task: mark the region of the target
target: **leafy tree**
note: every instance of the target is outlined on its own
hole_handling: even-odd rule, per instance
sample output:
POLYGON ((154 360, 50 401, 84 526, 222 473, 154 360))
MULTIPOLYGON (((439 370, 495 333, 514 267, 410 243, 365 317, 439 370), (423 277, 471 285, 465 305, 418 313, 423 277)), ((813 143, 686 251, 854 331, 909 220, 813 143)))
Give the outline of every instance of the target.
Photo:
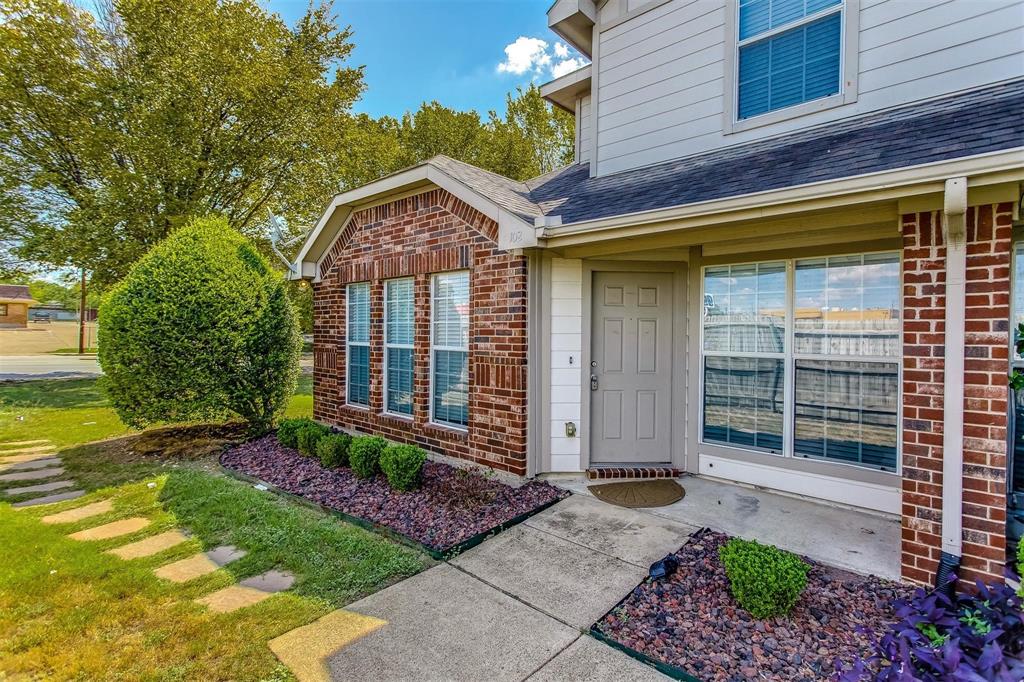
POLYGON ((0 0, 0 185, 11 193, 0 206, 0 239, 14 243, 16 256, 55 267, 86 267, 100 285, 117 281, 146 250, 195 216, 222 213, 231 227, 251 235, 262 229, 263 208, 269 204, 299 225, 310 221, 336 187, 336 172, 323 158, 339 146, 351 106, 362 90, 362 70, 341 66, 328 78, 332 66, 344 63, 352 49, 349 30, 339 29, 327 5, 311 7, 293 29, 254 0, 117 0, 99 6, 96 16, 67 0, 0 0))
POLYGON ((507 95, 505 117, 500 119, 494 111, 490 112, 489 139, 480 165, 492 171, 510 178, 524 180, 543 174, 572 162, 574 158, 574 118, 565 112, 550 105, 541 96, 539 88, 532 84, 525 90, 517 87, 516 96, 507 95))
POLYGON ((147 252, 105 299, 100 309, 99 360, 104 372, 104 386, 122 421, 137 428, 152 423, 218 419, 234 414, 244 419, 254 434, 268 431, 283 411, 296 385, 301 339, 283 279, 245 237, 231 227, 226 217, 196 219, 147 252))

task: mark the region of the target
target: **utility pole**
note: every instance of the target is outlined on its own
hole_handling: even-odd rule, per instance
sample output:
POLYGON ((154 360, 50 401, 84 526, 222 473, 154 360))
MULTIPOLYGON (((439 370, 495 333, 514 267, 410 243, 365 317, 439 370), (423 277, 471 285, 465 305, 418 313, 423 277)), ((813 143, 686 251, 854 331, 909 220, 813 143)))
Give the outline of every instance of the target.
POLYGON ((78 354, 82 356, 85 352, 85 340, 86 306, 86 271, 84 267, 81 269, 80 292, 79 321, 79 333, 78 354))

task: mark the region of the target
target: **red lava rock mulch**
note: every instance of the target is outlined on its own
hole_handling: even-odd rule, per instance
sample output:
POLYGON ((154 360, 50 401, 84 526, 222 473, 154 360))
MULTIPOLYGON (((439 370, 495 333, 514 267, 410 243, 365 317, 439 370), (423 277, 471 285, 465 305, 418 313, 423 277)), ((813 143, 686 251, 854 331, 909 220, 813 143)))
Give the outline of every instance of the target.
POLYGON ((777 680, 807 681, 831 678, 837 657, 847 663, 872 651, 869 640, 857 630, 864 627, 879 631, 895 620, 889 603, 895 598, 909 598, 911 588, 877 578, 860 576, 812 562, 807 587, 792 612, 786 617, 757 621, 736 603, 729 593, 727 576, 718 558, 718 550, 730 537, 704 530, 674 554, 680 565, 672 577, 658 581, 645 580, 615 609, 594 626, 609 637, 653 659, 675 666, 704 681, 777 680))
POLYGON ((436 551, 443 552, 473 537, 554 501, 567 497, 570 493, 544 482, 530 481, 518 488, 441 463, 428 460, 424 465, 422 483, 420 489, 402 493, 390 489, 383 474, 368 480, 357 479, 349 468, 324 469, 316 459, 304 457, 295 450, 281 446, 274 436, 266 436, 229 450, 222 455, 221 464, 227 468, 269 483, 280 489, 333 509, 385 526, 436 551))

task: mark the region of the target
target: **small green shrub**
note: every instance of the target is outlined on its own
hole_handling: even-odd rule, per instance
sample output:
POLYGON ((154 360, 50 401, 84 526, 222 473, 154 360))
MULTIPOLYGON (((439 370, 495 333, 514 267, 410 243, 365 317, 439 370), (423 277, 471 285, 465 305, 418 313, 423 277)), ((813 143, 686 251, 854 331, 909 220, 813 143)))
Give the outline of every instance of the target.
POLYGON ((407 491, 416 487, 419 483, 422 470, 427 454, 420 448, 410 445, 391 445, 384 450, 380 457, 379 465, 381 470, 385 475, 392 490, 407 491))
POLYGON ((300 453, 305 456, 310 457, 317 455, 317 443, 324 437, 330 435, 331 431, 327 426, 314 422, 312 422, 301 427, 298 432, 297 437, 297 446, 300 453))
POLYGON ((307 418, 294 418, 283 420, 279 423, 277 431, 277 440, 282 446, 294 449, 298 447, 298 434, 300 430, 309 425, 315 424, 314 420, 307 418))
POLYGON ((757 542, 733 538, 720 548, 719 555, 729 580, 731 593, 740 605, 756 618, 765 619, 788 613, 795 604, 805 587, 810 566, 795 555, 772 546, 764 545, 757 542))
POLYGON ((346 434, 330 434, 321 438, 316 445, 316 451, 321 463, 324 468, 334 468, 345 466, 348 462, 348 451, 351 440, 350 436, 346 434))
POLYGON ((387 446, 387 441, 380 436, 358 436, 353 439, 349 447, 349 463, 353 472, 357 477, 365 479, 370 478, 379 471, 379 461, 381 455, 387 446))

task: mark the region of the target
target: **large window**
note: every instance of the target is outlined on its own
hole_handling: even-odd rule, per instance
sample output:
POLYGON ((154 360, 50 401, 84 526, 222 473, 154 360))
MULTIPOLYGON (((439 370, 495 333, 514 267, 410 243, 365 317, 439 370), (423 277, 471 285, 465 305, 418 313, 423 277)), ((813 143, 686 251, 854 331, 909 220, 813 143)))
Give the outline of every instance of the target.
POLYGON ((347 403, 364 407, 369 407, 369 351, 370 329, 369 294, 369 284, 365 282, 347 285, 347 403))
POLYGON ((413 412, 414 299, 414 280, 410 278, 386 281, 385 286, 385 390, 384 403, 386 412, 410 417, 413 412))
POLYGON ((741 120, 839 93, 841 88, 843 0, 740 0, 738 20, 737 118, 741 120))
POLYGON ((704 386, 703 441, 890 471, 897 470, 900 333, 899 259, 895 253, 884 253, 705 268, 704 277, 704 386))
POLYGON ((432 286, 432 303, 431 348, 432 366, 431 389, 431 418, 434 422, 461 427, 468 426, 468 351, 469 329, 469 274, 465 272, 434 275, 432 286))

